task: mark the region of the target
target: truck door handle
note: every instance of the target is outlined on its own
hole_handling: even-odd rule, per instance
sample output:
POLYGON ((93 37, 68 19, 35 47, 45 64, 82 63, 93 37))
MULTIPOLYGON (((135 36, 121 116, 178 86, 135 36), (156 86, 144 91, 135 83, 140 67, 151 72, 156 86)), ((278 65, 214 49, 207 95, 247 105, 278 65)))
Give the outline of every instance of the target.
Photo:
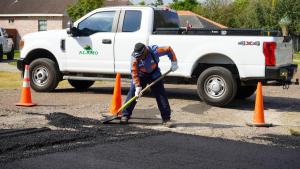
POLYGON ((103 39, 102 42, 104 44, 111 44, 112 43, 111 39, 103 39))

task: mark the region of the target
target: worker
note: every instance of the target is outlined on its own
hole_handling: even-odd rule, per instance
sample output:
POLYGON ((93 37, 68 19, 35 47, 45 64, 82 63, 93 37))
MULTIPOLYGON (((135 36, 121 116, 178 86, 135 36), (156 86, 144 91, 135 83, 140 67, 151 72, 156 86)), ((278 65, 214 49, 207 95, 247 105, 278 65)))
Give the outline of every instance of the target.
MULTIPOLYGON (((159 57, 167 55, 171 61, 171 69, 173 72, 177 70, 178 66, 176 56, 171 47, 159 47, 155 45, 151 46, 146 46, 142 43, 136 43, 131 58, 131 75, 132 77, 130 89, 126 98, 126 102, 135 96, 139 96, 140 93, 144 87, 154 81, 161 76, 161 72, 158 65, 159 61, 159 57)), ((151 88, 151 92, 155 95, 158 107, 160 111, 162 119, 162 124, 168 127, 174 126, 173 125, 170 120, 171 114, 170 106, 167 98, 163 82, 161 80, 154 84, 151 88)), ((137 102, 136 100, 123 110, 121 119, 120 123, 127 124, 132 114, 132 112, 137 102)))

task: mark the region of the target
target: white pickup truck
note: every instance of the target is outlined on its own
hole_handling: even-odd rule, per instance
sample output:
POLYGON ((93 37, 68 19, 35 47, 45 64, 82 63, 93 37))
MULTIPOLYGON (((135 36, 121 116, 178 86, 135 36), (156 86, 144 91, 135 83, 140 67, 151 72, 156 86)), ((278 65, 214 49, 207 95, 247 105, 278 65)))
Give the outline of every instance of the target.
POLYGON ((2 61, 4 53, 5 55, 6 53, 8 61, 9 60, 12 60, 14 57, 14 45, 13 41, 8 35, 5 29, 0 27, 0 62, 2 61))
MULTIPOLYGON (((140 42, 150 45, 171 46, 177 56, 179 69, 169 75, 167 80, 177 83, 196 83, 199 97, 208 104, 219 106, 225 106, 235 98, 245 98, 251 96, 255 91, 257 82, 261 80, 265 84, 273 80, 281 84, 290 82, 297 69, 297 65, 292 64, 293 51, 291 42, 288 37, 280 37, 277 32, 267 32, 259 30, 222 29, 218 30, 193 29, 180 28, 178 16, 176 11, 160 8, 127 6, 125 7, 117 7, 101 8, 88 13, 65 30, 58 30, 33 33, 25 36, 20 43, 21 51, 21 56, 18 62, 18 68, 23 72, 25 63, 30 65, 30 72, 31 86, 35 91, 46 92, 53 91, 61 80, 67 79, 74 88, 81 89, 87 89, 97 80, 113 76, 117 71, 126 76, 130 74, 130 57, 135 43, 140 42)), ((162 57, 159 64, 163 73, 171 67, 167 57, 162 57)))

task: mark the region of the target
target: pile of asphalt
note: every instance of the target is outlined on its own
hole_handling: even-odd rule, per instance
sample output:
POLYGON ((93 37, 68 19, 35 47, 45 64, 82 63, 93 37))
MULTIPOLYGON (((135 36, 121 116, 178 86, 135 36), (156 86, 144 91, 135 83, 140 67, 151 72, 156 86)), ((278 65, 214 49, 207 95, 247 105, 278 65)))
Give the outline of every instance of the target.
POLYGON ((76 117, 65 113, 55 112, 45 116, 49 123, 49 125, 56 129, 45 128, 11 129, 0 129, 0 162, 6 162, 18 159, 56 152, 66 151, 81 147, 98 145, 99 144, 104 144, 133 139, 137 139, 167 133, 149 129, 142 129, 130 125, 108 124, 104 125, 99 121, 94 119, 76 117))

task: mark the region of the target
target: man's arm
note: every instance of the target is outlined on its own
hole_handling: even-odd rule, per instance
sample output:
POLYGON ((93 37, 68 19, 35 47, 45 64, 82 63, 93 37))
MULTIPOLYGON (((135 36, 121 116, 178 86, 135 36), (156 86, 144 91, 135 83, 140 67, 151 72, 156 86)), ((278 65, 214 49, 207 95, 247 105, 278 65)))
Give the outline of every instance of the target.
POLYGON ((173 50, 170 46, 164 47, 159 47, 155 46, 154 48, 157 56, 158 57, 165 55, 167 55, 171 61, 171 69, 173 72, 177 70, 178 68, 177 59, 175 54, 173 50))
POLYGON ((162 56, 167 55, 172 62, 178 61, 177 60, 176 56, 173 50, 170 46, 165 46, 167 47, 156 47, 155 50, 158 57, 162 56))
POLYGON ((131 74, 133 81, 136 87, 137 86, 141 86, 139 77, 138 76, 138 60, 136 58, 132 57, 131 60, 131 74))

